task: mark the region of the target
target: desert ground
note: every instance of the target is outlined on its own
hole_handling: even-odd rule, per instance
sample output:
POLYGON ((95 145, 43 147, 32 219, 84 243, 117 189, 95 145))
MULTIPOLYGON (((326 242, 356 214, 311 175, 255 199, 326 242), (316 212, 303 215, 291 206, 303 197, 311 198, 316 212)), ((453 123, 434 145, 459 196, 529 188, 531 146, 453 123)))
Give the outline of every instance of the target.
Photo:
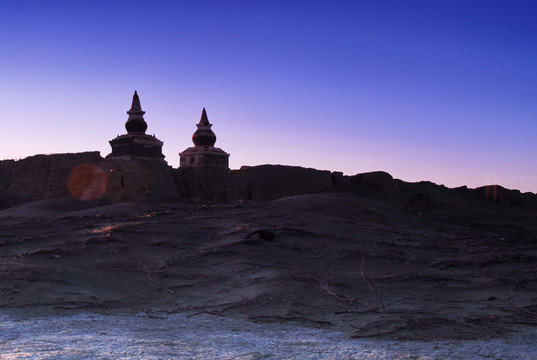
POLYGON ((102 311, 118 313, 165 313, 213 314, 255 322, 287 322, 342 331, 353 337, 380 337, 388 339, 480 339, 502 336, 520 324, 537 325, 537 210, 527 206, 505 206, 424 182, 397 196, 343 187, 313 194, 298 195, 267 201, 206 202, 200 199, 169 202, 131 202, 105 205, 71 198, 51 199, 28 203, 0 211, 0 308, 102 311))

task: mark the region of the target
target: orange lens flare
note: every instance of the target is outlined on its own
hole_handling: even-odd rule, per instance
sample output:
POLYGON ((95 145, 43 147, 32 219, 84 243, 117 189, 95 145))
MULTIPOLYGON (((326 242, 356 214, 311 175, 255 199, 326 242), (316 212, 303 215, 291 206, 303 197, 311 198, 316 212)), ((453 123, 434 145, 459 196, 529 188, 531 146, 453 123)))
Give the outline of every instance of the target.
POLYGON ((78 199, 87 200, 95 200, 105 193, 107 186, 107 175, 99 168, 92 164, 81 164, 73 168, 68 176, 67 185, 71 194, 78 199))

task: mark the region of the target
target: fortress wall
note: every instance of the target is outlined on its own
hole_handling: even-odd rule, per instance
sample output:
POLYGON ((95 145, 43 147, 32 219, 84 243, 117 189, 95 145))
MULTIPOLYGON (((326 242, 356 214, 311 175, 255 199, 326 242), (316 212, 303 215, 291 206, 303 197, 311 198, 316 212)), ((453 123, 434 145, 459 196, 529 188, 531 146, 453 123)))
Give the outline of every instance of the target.
POLYGON ((332 172, 295 166, 271 165, 262 165, 250 167, 243 166, 240 170, 233 173, 233 178, 241 198, 251 200, 269 200, 294 195, 318 192, 328 188, 333 185, 332 176, 332 172))
POLYGON ((217 168, 192 168, 175 170, 175 178, 177 187, 182 197, 187 198, 203 198, 215 201, 229 201, 242 199, 251 200, 269 200, 294 195, 319 192, 333 185, 332 175, 331 171, 324 171, 294 166, 272 165, 261 165, 259 166, 245 166, 238 170, 231 171, 217 168))
POLYGON ((31 156, 18 161, 10 160, 0 162, 0 206, 5 207, 15 205, 24 202, 56 197, 63 197, 70 196, 69 189, 67 183, 70 172, 77 166, 85 163, 97 165, 103 160, 100 155, 100 152, 93 152, 73 153, 31 156))
POLYGON ((67 154, 37 155, 16 161, 12 160, 0 161, 0 208, 4 208, 25 202, 57 197, 74 197, 86 200, 94 200, 104 203, 127 201, 192 199, 196 198, 213 201, 254 200, 269 200, 289 196, 318 192, 337 185, 356 186, 389 195, 400 194, 401 190, 389 174, 382 172, 365 173, 352 176, 345 176, 341 173, 294 166, 273 165, 245 166, 238 170, 230 170, 219 168, 171 168, 165 161, 147 160, 104 160, 97 151, 67 154))
POLYGON ((385 172, 381 171, 371 172, 358 174, 350 177, 351 182, 366 188, 389 195, 393 195, 400 194, 401 192, 397 184, 391 175, 385 172))
POLYGON ((103 202, 111 202, 153 200, 174 200, 181 197, 175 182, 174 175, 174 170, 163 161, 147 160, 106 160, 100 165, 100 169, 107 175, 107 183, 106 192, 98 198, 103 202))
POLYGON ((213 201, 223 201, 238 200, 240 196, 237 186, 233 180, 231 175, 231 171, 227 169, 213 167, 203 168, 198 168, 190 167, 188 168, 182 168, 174 169, 174 178, 177 190, 182 198, 201 198, 213 201))

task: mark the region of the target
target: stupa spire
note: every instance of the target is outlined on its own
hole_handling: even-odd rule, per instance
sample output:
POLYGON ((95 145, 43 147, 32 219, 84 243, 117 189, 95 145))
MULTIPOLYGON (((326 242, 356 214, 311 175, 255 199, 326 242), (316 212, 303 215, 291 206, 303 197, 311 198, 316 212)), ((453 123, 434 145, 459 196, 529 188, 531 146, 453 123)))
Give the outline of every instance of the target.
POLYGON ((129 117, 125 125, 126 129, 129 134, 134 133, 145 133, 147 128, 147 124, 142 116, 146 113, 143 110, 142 112, 140 100, 136 90, 135 90, 132 101, 130 110, 126 111, 129 117))
POLYGON ((199 123, 196 125, 197 129, 191 138, 193 142, 196 147, 203 146, 214 146, 216 140, 216 136, 212 130, 211 131, 212 124, 209 123, 207 114, 205 108, 203 108, 199 123))
POLYGON ((207 125, 211 125, 208 120, 207 114, 205 108, 203 108, 199 123, 200 124, 207 125))
POLYGON ((136 90, 135 91, 133 97, 133 99, 131 105, 131 111, 134 110, 141 110, 141 106, 139 97, 136 90))

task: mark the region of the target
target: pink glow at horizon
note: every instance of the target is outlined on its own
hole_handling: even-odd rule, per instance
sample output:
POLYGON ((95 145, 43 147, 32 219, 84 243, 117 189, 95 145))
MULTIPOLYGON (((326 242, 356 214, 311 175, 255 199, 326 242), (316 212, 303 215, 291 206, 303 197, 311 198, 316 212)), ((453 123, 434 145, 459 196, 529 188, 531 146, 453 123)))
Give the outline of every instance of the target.
POLYGON ((352 174, 380 170, 406 181, 430 181, 452 187, 464 185, 475 187, 496 183, 508 188, 537 192, 537 21, 537 3, 533 1, 338 1, 311 1, 293 1, 105 2, 19 1, 0 4, 0 104, 4 137, 0 145, 0 159, 20 158, 36 154, 99 150, 104 157, 110 152, 109 140, 125 132, 124 126, 134 90, 138 90, 149 130, 164 142, 163 151, 170 166, 178 167, 179 153, 188 147, 204 106, 217 137, 216 146, 230 153, 230 168, 268 163, 303 166, 352 174))

